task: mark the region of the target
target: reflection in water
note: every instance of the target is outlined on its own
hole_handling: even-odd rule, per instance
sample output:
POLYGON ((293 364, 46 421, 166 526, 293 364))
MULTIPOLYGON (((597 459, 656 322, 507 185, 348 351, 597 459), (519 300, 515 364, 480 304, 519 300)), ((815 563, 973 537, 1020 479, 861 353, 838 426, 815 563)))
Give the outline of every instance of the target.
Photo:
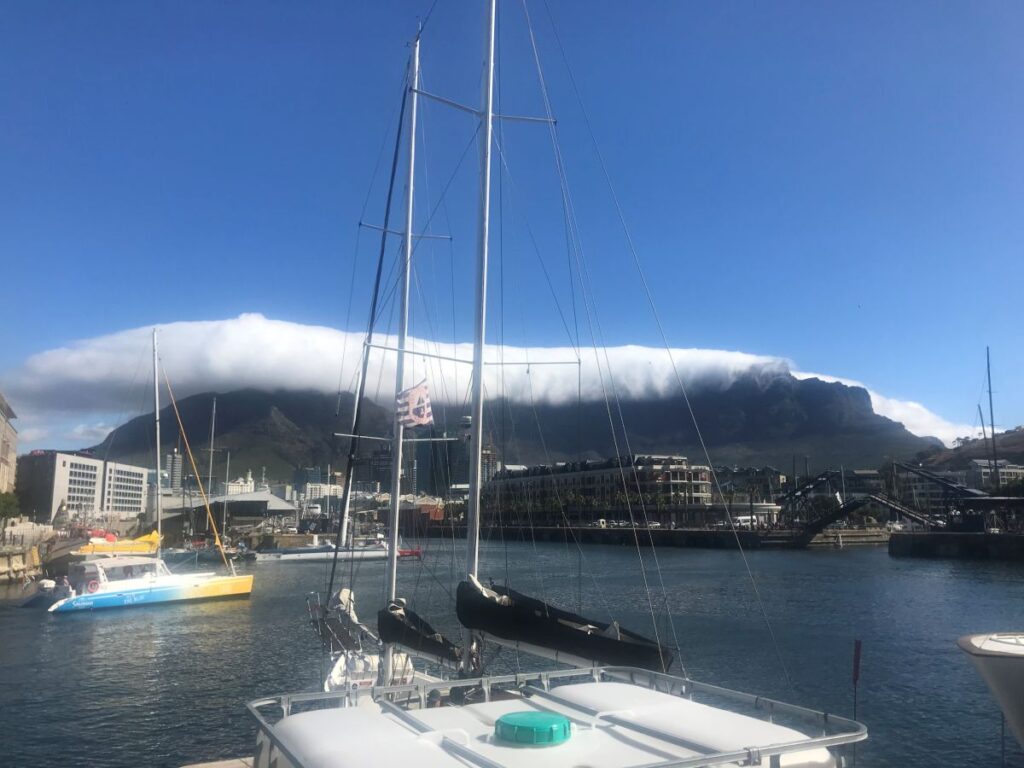
MULTIPOLYGON (((1021 568, 1000 564, 890 559, 882 549, 817 552, 753 552, 750 559, 778 639, 785 672, 775 654, 737 552, 668 549, 659 551, 661 577, 647 556, 648 581, 656 591, 654 622, 632 548, 588 546, 580 573, 576 551, 564 546, 490 543, 483 547, 481 574, 572 609, 581 595, 587 612, 675 642, 663 608, 671 608, 682 659, 692 677, 849 714, 851 706, 850 668, 853 639, 865 641, 859 710, 873 737, 858 753, 864 765, 996 764, 999 752, 999 714, 985 687, 953 644, 960 634, 1018 628, 1024 621, 1021 568)), ((257 574, 252 599, 157 606, 56 616, 39 611, 0 606, 0 689, 5 697, 0 732, 6 766, 15 754, 19 765, 168 766, 251 753, 255 735, 243 703, 263 694, 318 688, 326 669, 305 614, 304 595, 325 588, 327 566, 271 563, 248 566, 257 574)), ((458 637, 451 596, 464 559, 462 542, 425 541, 425 562, 400 565, 400 591, 441 630, 458 637)), ((383 596, 383 563, 366 563, 342 575, 354 579, 359 613, 371 623, 383 596)), ((494 661, 492 672, 515 670, 518 660, 507 650, 494 661)), ((0 600, 18 600, 20 586, 0 593, 0 600)))

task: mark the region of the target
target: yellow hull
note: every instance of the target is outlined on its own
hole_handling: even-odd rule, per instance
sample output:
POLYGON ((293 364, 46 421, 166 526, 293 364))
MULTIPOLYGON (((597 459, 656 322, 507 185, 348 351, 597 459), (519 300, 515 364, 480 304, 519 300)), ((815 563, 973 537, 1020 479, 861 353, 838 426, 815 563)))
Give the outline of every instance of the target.
POLYGON ((102 554, 123 555, 133 554, 144 555, 156 554, 159 544, 159 538, 155 532, 132 540, 91 542, 70 553, 75 556, 102 554))
POLYGON ((189 595, 184 599, 200 599, 235 596, 247 596, 251 594, 254 577, 253 573, 241 575, 218 577, 207 583, 192 588, 189 595))

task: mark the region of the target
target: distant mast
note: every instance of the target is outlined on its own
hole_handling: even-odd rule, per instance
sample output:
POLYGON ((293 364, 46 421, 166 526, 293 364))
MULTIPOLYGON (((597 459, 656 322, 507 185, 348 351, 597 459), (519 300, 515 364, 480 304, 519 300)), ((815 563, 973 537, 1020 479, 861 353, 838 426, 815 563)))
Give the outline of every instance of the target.
POLYGON ((156 499, 155 503, 157 530, 158 536, 157 555, 158 559, 161 555, 162 543, 162 503, 161 492, 160 419, 159 377, 157 332, 155 327, 152 334, 154 389, 155 435, 156 447, 156 462, 155 485, 156 499))
POLYGON ((997 454, 995 432, 993 402, 991 379, 990 352, 988 345, 986 348, 986 362, 988 389, 989 404, 990 408, 990 430, 993 466, 992 470, 994 477, 995 488, 998 490, 1001 486, 997 454))
POLYGON ((208 496, 213 493, 213 465, 214 451, 216 408, 217 396, 213 396, 210 429, 210 439, 209 450, 208 471, 207 494, 208 496))

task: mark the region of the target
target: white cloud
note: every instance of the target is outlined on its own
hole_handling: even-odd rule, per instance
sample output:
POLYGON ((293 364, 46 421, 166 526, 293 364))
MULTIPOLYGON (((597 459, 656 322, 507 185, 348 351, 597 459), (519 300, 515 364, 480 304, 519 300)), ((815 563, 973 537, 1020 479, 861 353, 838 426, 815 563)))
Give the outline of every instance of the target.
MULTIPOLYGON (((224 391, 247 387, 262 389, 283 388, 335 392, 340 379, 345 390, 353 389, 362 339, 360 334, 269 319, 256 313, 226 320, 171 323, 159 329, 161 362, 179 398, 205 391, 224 391)), ((84 443, 110 430, 109 422, 118 423, 151 408, 150 328, 137 328, 82 341, 34 355, 2 377, 3 387, 36 430, 71 420, 84 443)), ((624 397, 655 397, 677 392, 671 364, 673 359, 686 385, 727 387, 741 374, 757 373, 772 375, 792 369, 785 359, 732 351, 692 349, 667 350, 629 345, 600 350, 583 349, 579 379, 584 399, 599 399, 614 385, 624 397)), ((492 395, 503 391, 511 400, 561 403, 576 400, 578 383, 575 351, 568 347, 488 347, 488 361, 528 362, 532 365, 488 365, 485 370, 485 385, 492 395)), ((470 366, 461 363, 424 357, 424 352, 467 361, 471 356, 472 344, 440 344, 416 338, 409 346, 420 353, 407 357, 407 385, 428 377, 434 399, 462 404, 468 397, 470 366)), ((947 441, 970 430, 947 422, 917 403, 890 399, 869 391, 875 411, 901 422, 918 435, 935 435, 947 441)), ((394 353, 372 350, 367 395, 383 403, 390 400, 394 378, 394 353)), ((799 376, 860 385, 855 382, 817 374, 794 373, 799 376)), ((374 343, 394 347, 395 338, 378 336, 374 343)))
POLYGON ((99 423, 87 424, 83 423, 77 425, 68 432, 66 437, 83 445, 89 445, 101 442, 115 427, 104 423, 99 423))

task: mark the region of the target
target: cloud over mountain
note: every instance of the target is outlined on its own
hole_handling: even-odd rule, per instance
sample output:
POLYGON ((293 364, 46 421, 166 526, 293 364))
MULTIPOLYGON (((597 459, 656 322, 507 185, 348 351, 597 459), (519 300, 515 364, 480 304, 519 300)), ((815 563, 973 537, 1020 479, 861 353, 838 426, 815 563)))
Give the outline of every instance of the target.
MULTIPOLYGON (((354 388, 363 334, 269 319, 256 313, 226 320, 178 322, 159 327, 161 364, 179 398, 200 392, 239 389, 305 389, 326 392, 354 388)), ((578 357, 573 347, 488 347, 485 385, 490 396, 503 395, 513 402, 560 404, 576 400, 578 390, 585 401, 617 396, 627 399, 657 398, 679 393, 672 363, 687 387, 728 387, 740 376, 772 377, 787 374, 864 386, 838 377, 796 372, 785 359, 730 351, 695 349, 662 349, 628 345, 598 350, 583 348, 578 357)), ((0 378, 0 384, 19 411, 24 430, 40 440, 97 433, 97 426, 119 414, 129 417, 149 409, 151 393, 150 328, 134 328, 35 354, 0 378)), ((434 400, 462 403, 469 395, 471 344, 444 344, 416 338, 410 345, 416 352, 407 358, 407 385, 428 378, 434 400)), ((903 423, 914 434, 936 436, 947 442, 970 431, 970 426, 951 424, 917 403, 890 399, 869 390, 874 412, 903 423)), ((395 353, 373 348, 366 392, 382 404, 391 398, 395 353)), ((395 347, 394 337, 376 336, 375 345, 395 347)))

